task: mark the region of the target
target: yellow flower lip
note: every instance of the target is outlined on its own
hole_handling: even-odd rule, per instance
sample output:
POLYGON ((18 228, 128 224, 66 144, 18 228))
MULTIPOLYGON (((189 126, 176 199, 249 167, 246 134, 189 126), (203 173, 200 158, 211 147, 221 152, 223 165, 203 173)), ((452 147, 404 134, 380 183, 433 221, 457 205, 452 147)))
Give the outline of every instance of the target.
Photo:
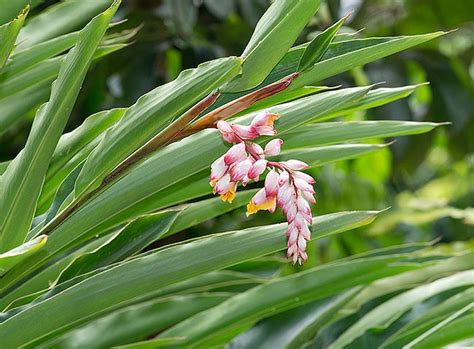
POLYGON ((262 203, 257 205, 252 202, 250 202, 247 206, 247 210, 246 215, 247 217, 259 211, 260 210, 266 210, 270 209, 274 207, 276 202, 276 197, 273 197, 268 200, 267 200, 262 203))

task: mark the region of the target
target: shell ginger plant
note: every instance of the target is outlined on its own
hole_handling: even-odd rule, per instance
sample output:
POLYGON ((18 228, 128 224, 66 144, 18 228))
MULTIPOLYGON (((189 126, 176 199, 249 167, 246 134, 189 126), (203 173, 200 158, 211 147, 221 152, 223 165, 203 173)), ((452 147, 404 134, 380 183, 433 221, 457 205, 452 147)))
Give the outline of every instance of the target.
MULTIPOLYGON (((66 0, 32 16, 28 15, 30 1, 19 0, 0 10, 0 135, 34 112, 35 116, 26 144, 15 158, 0 165, 0 348, 24 348, 197 347, 259 347, 275 338, 282 347, 302 347, 316 339, 336 319, 342 336, 328 339, 332 348, 342 348, 373 327, 378 328, 436 292, 466 290, 472 258, 451 251, 435 257, 436 251, 423 244, 361 255, 315 267, 311 262, 315 255, 306 245, 320 238, 370 224, 378 211, 347 211, 312 217, 309 205, 314 202, 313 179, 301 170, 372 153, 384 148, 384 144, 362 143, 366 139, 422 133, 432 130, 437 124, 401 121, 343 121, 346 114, 379 106, 410 95, 417 87, 377 88, 373 86, 331 88, 317 86, 322 80, 443 35, 436 33, 400 37, 360 38, 344 35, 335 38, 344 18, 302 45, 292 46, 320 4, 317 0, 275 0, 260 20, 241 57, 222 57, 182 72, 177 78, 142 95, 133 106, 96 112, 70 133, 62 134, 91 62, 124 47, 135 32, 116 34, 117 23, 110 24, 121 2, 110 0, 84 1, 66 0), (181 231, 246 205, 248 214, 280 207, 288 222, 214 234, 202 232, 200 239, 182 239, 181 231), (375 298, 382 308, 358 322, 341 322, 352 312, 375 298), (308 261, 303 271, 290 266, 292 272, 279 273, 289 265, 279 255, 284 248, 293 263, 308 261), (264 181, 262 189, 249 189, 245 183, 264 181), (283 318, 292 326, 272 326, 283 318), (412 287, 428 282, 426 290, 412 287), (226 201, 212 196, 212 190, 226 201), (277 132, 278 138, 267 140, 277 132)), ((386 332, 384 347, 434 345, 462 339, 469 325, 466 298, 454 296, 439 310, 432 301, 434 316, 410 317, 415 326, 386 332), (464 314, 442 329, 451 335, 427 332, 426 324, 450 318, 451 314, 464 314)))

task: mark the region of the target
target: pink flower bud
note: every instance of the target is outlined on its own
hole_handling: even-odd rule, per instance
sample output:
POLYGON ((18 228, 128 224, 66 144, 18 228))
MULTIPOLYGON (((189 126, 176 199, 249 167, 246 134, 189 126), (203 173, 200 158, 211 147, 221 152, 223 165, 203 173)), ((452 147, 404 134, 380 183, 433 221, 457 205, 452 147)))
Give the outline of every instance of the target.
POLYGON ((289 173, 286 171, 282 171, 279 176, 279 185, 282 186, 289 183, 289 173))
POLYGON ((264 152, 261 146, 257 144, 252 142, 247 142, 248 146, 250 147, 252 152, 260 158, 263 158, 264 156, 264 152))
POLYGON ((303 195, 309 202, 313 204, 316 203, 316 200, 313 194, 309 192, 305 191, 302 191, 303 195))
POLYGON ((279 186, 278 185, 278 181, 279 175, 273 170, 271 170, 267 175, 265 181, 265 186, 264 186, 266 193, 267 196, 276 196, 278 191, 279 186))
POLYGON ((259 127, 254 127, 255 132, 260 136, 273 136, 277 134, 277 131, 272 128, 273 127, 267 126, 257 126, 259 127))
POLYGON ((231 125, 227 122, 223 120, 219 120, 217 124, 217 128, 222 135, 225 141, 226 141, 230 143, 236 143, 240 142, 240 140, 236 135, 231 125))
POLYGON ((260 111, 256 116, 251 123, 251 125, 255 127, 266 126, 273 128, 273 122, 279 118, 279 114, 270 113, 266 111, 260 111))
POLYGON ((266 144, 265 149, 265 155, 270 156, 274 156, 280 154, 281 148, 281 146, 283 142, 281 139, 275 139, 266 144))
POLYGON ((230 148, 227 152, 224 157, 224 160, 226 165, 230 165, 238 161, 240 161, 246 158, 247 156, 245 149, 245 143, 241 142, 241 143, 236 144, 230 148))
POLYGON ((229 191, 230 187, 230 175, 228 174, 226 174, 217 182, 214 188, 215 193, 222 194, 223 194, 229 191))
POLYGON ((300 170, 309 168, 309 165, 301 161, 297 160, 289 160, 282 163, 292 170, 300 170))
POLYGON ((299 178, 295 178, 294 181, 295 186, 299 189, 303 191, 309 192, 309 193, 313 194, 314 192, 312 185, 311 185, 305 181, 299 178))
POLYGON ((296 204, 297 202, 298 211, 302 212, 307 215, 311 215, 311 212, 310 207, 307 201, 301 196, 300 195, 297 199, 296 204))
POLYGON ((224 158, 224 156, 221 156, 221 157, 214 161, 211 166, 211 174, 210 178, 211 182, 218 180, 226 173, 228 168, 225 163, 224 158))
POLYGON ((293 172, 293 176, 297 178, 299 178, 305 181, 310 184, 314 184, 315 182, 315 180, 309 175, 303 172, 298 171, 294 171, 296 172, 293 172))
POLYGON ((256 180, 258 180, 258 177, 265 171, 267 164, 267 160, 261 159, 259 160, 257 160, 252 166, 248 173, 248 177, 251 179, 256 180))
POLYGON ((241 180, 245 177, 246 177, 252 165, 252 161, 248 158, 244 160, 239 162, 234 163, 231 167, 229 173, 230 171, 230 176, 232 181, 236 182, 241 180))
POLYGON ((257 137, 259 135, 258 134, 254 128, 255 127, 249 126, 245 126, 234 124, 232 127, 236 135, 242 139, 247 140, 251 140, 257 137))

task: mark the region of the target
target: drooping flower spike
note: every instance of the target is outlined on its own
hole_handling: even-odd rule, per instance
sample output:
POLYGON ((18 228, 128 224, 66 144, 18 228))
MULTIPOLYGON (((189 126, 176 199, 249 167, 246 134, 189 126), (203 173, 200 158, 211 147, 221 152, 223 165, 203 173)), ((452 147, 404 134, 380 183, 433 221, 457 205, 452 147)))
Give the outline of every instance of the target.
POLYGON ((305 163, 298 160, 290 160, 282 162, 267 161, 265 156, 274 156, 279 154, 283 143, 282 139, 274 139, 267 143, 264 149, 259 145, 250 141, 260 136, 265 135, 269 136, 277 134, 273 124, 278 119, 278 115, 264 111, 257 114, 249 126, 234 125, 222 120, 217 123, 217 127, 225 141, 235 144, 211 165, 210 185, 214 188, 214 193, 219 194, 222 200, 231 203, 236 194, 236 188, 240 182, 245 186, 250 180, 257 181, 264 172, 268 170, 264 183, 264 187, 257 192, 247 206, 247 216, 264 209, 272 213, 279 207, 283 211, 288 223, 286 234, 288 244, 287 255, 291 260, 293 264, 302 264, 307 260, 306 243, 310 238, 310 231, 307 225, 312 224, 311 204, 315 203, 313 184, 316 183, 312 177, 301 171, 310 167, 305 163))

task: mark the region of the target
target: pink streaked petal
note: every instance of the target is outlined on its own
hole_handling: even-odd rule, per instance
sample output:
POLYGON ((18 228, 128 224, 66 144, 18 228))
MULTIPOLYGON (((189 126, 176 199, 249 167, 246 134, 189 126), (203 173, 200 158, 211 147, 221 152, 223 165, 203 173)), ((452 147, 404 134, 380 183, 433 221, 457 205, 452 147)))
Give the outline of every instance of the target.
POLYGON ((297 211, 296 206, 292 205, 287 208, 287 210, 286 215, 288 223, 292 223, 294 220, 296 216, 297 211))
POLYGON ((267 126, 257 126, 254 128, 256 133, 260 136, 273 136, 277 134, 277 131, 272 128, 273 127, 267 126))
POLYGON ((230 185, 230 175, 228 174, 226 174, 217 182, 215 188, 214 186, 214 191, 219 194, 223 194, 229 191, 230 185))
POLYGON ((297 252, 297 244, 288 244, 287 255, 287 257, 289 257, 293 255, 297 252))
POLYGON ((307 225, 304 225, 300 231, 300 233, 306 240, 310 240, 311 238, 311 233, 307 225))
POLYGON ((311 185, 305 181, 299 178, 295 178, 294 181, 295 186, 299 189, 303 191, 308 192, 312 194, 314 193, 314 189, 313 189, 312 185, 311 185))
POLYGON ((298 238, 298 243, 297 241, 298 247, 298 249, 302 252, 304 252, 306 249, 306 241, 302 235, 301 234, 298 238))
POLYGON ((215 181, 219 179, 226 173, 228 168, 225 163, 224 158, 222 155, 221 157, 214 161, 211 166, 211 172, 210 179, 211 181, 215 181))
POLYGON ((275 139, 266 144, 265 149, 265 155, 270 156, 275 156, 279 154, 280 154, 281 148, 282 143, 283 145, 283 141, 280 139, 275 139))
POLYGON ((303 195, 309 202, 313 204, 316 203, 316 200, 313 194, 309 193, 310 192, 302 191, 303 195))
POLYGON ((247 155, 245 151, 245 144, 246 143, 242 142, 232 146, 226 153, 224 156, 224 160, 226 165, 230 165, 236 162, 243 160, 247 157, 247 155))
POLYGON ((231 125, 226 121, 222 120, 219 120, 216 125, 218 130, 223 134, 229 133, 233 133, 234 132, 231 125))
POLYGON ((299 178, 305 181, 310 184, 314 184, 315 182, 314 178, 307 174, 303 172, 297 171, 296 171, 291 174, 296 178, 299 178))
POLYGON ((273 122, 279 118, 279 115, 265 111, 260 111, 255 117, 252 121, 250 125, 258 127, 261 126, 268 126, 273 128, 273 122))
POLYGON ((297 160, 287 160, 289 161, 285 161, 284 164, 285 165, 289 168, 293 170, 300 170, 309 168, 309 165, 301 161, 297 160))
POLYGON ((289 173, 286 171, 282 171, 279 176, 279 185, 282 186, 289 183, 289 173))
POLYGON ((230 174, 232 182, 233 181, 239 181, 246 177, 252 165, 252 162, 248 158, 244 160, 233 164, 230 169, 230 174))
POLYGON ((307 201, 301 196, 300 195, 297 199, 297 206, 299 211, 303 212, 308 215, 312 214, 311 213, 310 207, 307 201))
POLYGON ((298 237, 298 231, 295 226, 291 225, 288 228, 288 244, 291 245, 292 245, 297 241, 298 237))
POLYGON ((262 188, 252 197, 251 202, 256 205, 259 205, 266 201, 267 196, 264 188, 262 188))
POLYGON ((264 186, 267 196, 273 196, 277 195, 278 189, 279 189, 278 182, 279 175, 274 170, 270 170, 266 177, 264 186))
POLYGON ((251 140, 257 137, 259 135, 258 134, 254 128, 255 127, 249 126, 245 126, 234 124, 233 123, 232 127, 235 133, 241 138, 245 140, 251 140))
POLYGON ((264 151, 261 146, 257 144, 252 142, 247 142, 248 146, 250 147, 252 152, 258 156, 259 158, 263 158, 264 156, 264 151))
POLYGON ((258 180, 258 176, 262 174, 265 170, 267 166, 267 160, 261 159, 259 160, 257 160, 252 166, 248 173, 248 177, 255 180, 258 180))

